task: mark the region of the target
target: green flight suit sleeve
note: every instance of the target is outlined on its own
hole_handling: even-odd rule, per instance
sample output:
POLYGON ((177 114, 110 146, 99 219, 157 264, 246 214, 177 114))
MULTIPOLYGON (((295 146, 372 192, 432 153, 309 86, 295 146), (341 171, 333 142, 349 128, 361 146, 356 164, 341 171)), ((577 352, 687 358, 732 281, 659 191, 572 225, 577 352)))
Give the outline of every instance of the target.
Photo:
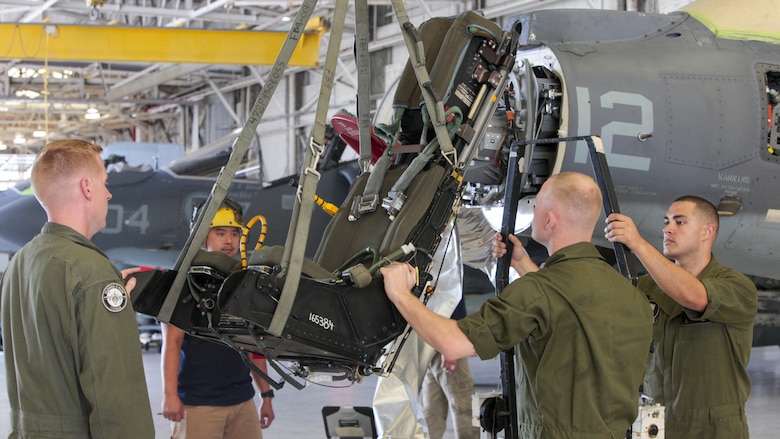
POLYGON ((111 284, 124 286, 112 279, 103 279, 84 286, 76 297, 76 304, 79 358, 82 362, 78 371, 81 388, 89 404, 89 419, 91 439, 153 438, 154 434, 147 389, 141 358, 141 350, 134 310, 128 295, 125 306, 119 311, 110 311, 104 302, 103 294, 106 287, 111 284))
POLYGON ((709 302, 706 309, 697 318, 697 313, 687 310, 688 317, 700 320, 707 320, 730 325, 746 323, 752 325, 756 315, 757 305, 757 293, 755 285, 745 276, 733 270, 721 270, 713 277, 700 279, 706 288, 709 302))
POLYGON ((458 325, 473 344, 478 355, 483 360, 487 360, 512 347, 534 332, 545 334, 549 327, 549 302, 539 283, 529 274, 513 282, 500 294, 485 301, 478 312, 458 320, 458 325))

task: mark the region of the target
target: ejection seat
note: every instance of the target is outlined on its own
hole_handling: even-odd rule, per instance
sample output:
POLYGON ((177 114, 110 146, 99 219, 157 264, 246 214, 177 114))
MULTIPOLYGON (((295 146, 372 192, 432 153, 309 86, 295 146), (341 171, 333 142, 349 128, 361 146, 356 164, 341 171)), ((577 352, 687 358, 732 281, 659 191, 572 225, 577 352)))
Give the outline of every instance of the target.
MULTIPOLYGON (((263 354, 270 359, 296 361, 313 370, 348 368, 371 371, 386 352, 388 344, 402 334, 407 324, 386 296, 377 268, 391 259, 408 262, 417 268, 421 279, 414 293, 421 296, 425 283, 432 279, 431 260, 462 191, 462 177, 500 97, 514 61, 517 35, 471 11, 455 17, 431 19, 420 26, 419 32, 406 28, 425 51, 409 59, 393 101, 395 111, 392 122, 374 128, 390 144, 370 172, 363 173, 352 185, 344 203, 328 225, 313 261, 305 260, 295 298, 281 334, 267 332, 279 304, 286 279, 282 264, 283 247, 265 247, 252 253, 246 268, 228 273, 227 263, 216 281, 202 280, 211 268, 197 265, 197 258, 190 269, 189 287, 199 301, 208 296, 215 302, 205 314, 203 309, 174 312, 175 316, 192 315, 182 329, 197 336, 214 339, 239 348, 263 354), (418 79, 425 79, 423 86, 418 85, 418 79)), ((189 300, 183 291, 181 302, 189 300)))

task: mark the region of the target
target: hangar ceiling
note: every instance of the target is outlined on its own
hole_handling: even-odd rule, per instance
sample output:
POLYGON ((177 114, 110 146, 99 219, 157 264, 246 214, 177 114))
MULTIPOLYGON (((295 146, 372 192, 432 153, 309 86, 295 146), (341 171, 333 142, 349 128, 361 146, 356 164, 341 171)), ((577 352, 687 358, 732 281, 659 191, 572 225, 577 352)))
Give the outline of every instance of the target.
MULTIPOLYGON (((151 61, 123 60, 123 47, 115 47, 119 54, 111 62, 97 52, 92 60, 57 59, 51 48, 65 34, 57 25, 77 25, 82 30, 96 31, 90 36, 99 42, 133 30, 168 29, 171 34, 127 46, 142 46, 140 52, 151 51, 157 42, 161 44, 191 39, 186 31, 199 31, 203 34, 223 30, 235 30, 232 36, 223 37, 212 46, 235 49, 240 45, 240 36, 251 31, 285 31, 285 20, 297 13, 297 2, 277 0, 243 1, 185 1, 147 0, 135 1, 69 0, 1 0, 0 7, 1 32, 5 32, 0 44, 0 141, 11 151, 25 152, 39 148, 46 140, 35 136, 48 135, 49 139, 68 136, 106 140, 131 136, 139 130, 146 131, 145 141, 169 141, 170 120, 179 116, 177 108, 203 99, 207 96, 228 93, 251 82, 259 83, 263 73, 262 65, 221 64, 222 58, 203 56, 187 63, 151 61), (22 35, 23 26, 38 24, 30 38, 22 35), (95 115, 92 119, 86 118, 89 110, 95 115), (11 52, 21 47, 22 55, 11 52)), ((96 47, 86 35, 64 44, 63 52, 82 50, 88 53, 96 47)), ((332 6, 329 2, 321 2, 312 17, 327 17, 332 6)), ((263 44, 239 48, 250 58, 263 44)), ((187 53, 186 47, 174 53, 187 53)))
MULTIPOLYGON (((145 0, 126 1, 82 0, 0 0, 0 86, 0 146, 1 152, 34 152, 47 141, 65 137, 79 137, 105 143, 122 140, 169 142, 180 136, 182 108, 211 97, 222 100, 225 95, 251 85, 262 84, 267 67, 257 64, 223 64, 219 56, 177 62, 106 60, 104 52, 97 51, 98 42, 116 36, 138 28, 182 32, 182 37, 158 37, 161 45, 188 39, 185 31, 232 31, 237 43, 230 43, 230 35, 212 45, 244 52, 248 58, 267 46, 262 43, 242 48, 236 35, 241 32, 287 32, 288 20, 296 15, 302 0, 145 0), (57 25, 71 25, 99 33, 73 40, 65 50, 95 51, 94 60, 56 59, 55 46, 66 33, 57 25), (38 25, 31 36, 23 37, 22 30, 29 25, 38 25), (86 119, 88 110, 94 119, 86 119)), ((539 0, 479 1, 409 0, 406 4, 410 17, 433 16, 444 7, 447 11, 484 8, 489 17, 507 16, 539 7, 539 0)), ((389 0, 368 0, 372 29, 393 20, 389 0)), ((322 18, 325 28, 334 7, 334 0, 320 0, 310 17, 322 18)), ((403 44, 398 34, 372 38, 374 48, 403 44)), ((130 46, 141 46, 150 52, 157 46, 155 39, 116 47, 120 59, 130 46)), ((323 36, 320 53, 324 54, 328 37, 323 28, 314 25, 311 32, 323 36)), ((350 7, 345 35, 354 34, 354 6, 350 7)), ((543 3, 547 6, 560 2, 549 0, 543 3)))
MULTIPOLYGON (((252 56, 269 52, 271 32, 286 33, 289 20, 299 11, 301 0, 31 0, 0 0, 0 153, 34 153, 47 141, 66 137, 92 140, 102 144, 123 140, 188 143, 182 132, 183 109, 207 99, 218 99, 236 121, 243 117, 232 110, 224 96, 262 83, 268 68, 252 56), (151 54, 174 42, 168 59, 155 59, 151 54), (247 34, 262 34, 259 41, 244 42, 241 38, 247 34), (219 49, 203 55, 195 49, 212 46, 219 49), (237 52, 240 61, 226 61, 227 52, 237 52), (105 41, 117 39, 123 43, 106 47, 105 41), (63 42, 73 29, 79 33, 71 39, 63 42), (144 29, 143 39, 132 32, 144 29), (255 64, 241 62, 243 54, 255 64)), ((603 1, 589 0, 460 0, 409 0, 405 2, 410 17, 432 17, 442 9, 449 13, 481 8, 488 18, 507 17, 535 9, 586 4, 590 7, 603 7, 603 1)), ((368 0, 371 35, 370 50, 403 45, 399 32, 375 32, 383 25, 392 23, 394 19, 389 0, 368 0)), ((315 55, 321 60, 327 45, 327 27, 335 0, 320 0, 311 15, 309 35, 321 41, 315 55)), ((346 41, 354 32, 354 4, 347 16, 346 41)), ((346 60, 340 66, 343 75, 355 70, 346 60)), ((310 68, 303 64, 287 73, 310 68)), ((344 55, 352 51, 345 47, 344 55)))

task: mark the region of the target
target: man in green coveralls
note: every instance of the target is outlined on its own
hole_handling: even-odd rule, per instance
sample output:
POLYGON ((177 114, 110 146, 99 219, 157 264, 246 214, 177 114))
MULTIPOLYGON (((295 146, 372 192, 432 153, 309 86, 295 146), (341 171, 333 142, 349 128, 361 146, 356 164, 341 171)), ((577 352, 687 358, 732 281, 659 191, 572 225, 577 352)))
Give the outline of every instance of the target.
POLYGON ((757 292, 754 284, 745 276, 718 263, 711 252, 718 233, 719 221, 716 208, 706 200, 693 196, 685 196, 674 201, 665 214, 663 232, 663 254, 640 236, 631 218, 618 213, 608 216, 605 237, 612 242, 622 242, 637 256, 649 273, 639 278, 638 288, 647 294, 656 308, 654 328, 654 342, 643 391, 665 407, 665 432, 668 439, 698 438, 717 439, 734 439, 749 438, 745 409, 751 386, 747 368, 751 350, 753 325, 757 311, 757 292))
MULTIPOLYGON (((600 190, 592 178, 580 173, 562 173, 548 179, 538 193, 532 226, 532 237, 546 247, 550 255, 545 267, 537 271, 516 237, 510 236, 514 246, 511 265, 521 275, 498 295, 487 300, 478 312, 457 321, 432 313, 410 290, 416 282, 414 269, 410 265, 395 263, 382 268, 387 295, 420 336, 449 360, 477 354, 482 360, 494 357, 502 351, 518 345, 518 403, 521 438, 623 438, 637 416, 639 389, 644 375, 652 331, 651 309, 645 297, 602 258, 590 241, 602 204, 600 190)), ((505 245, 498 240, 494 250, 499 257, 506 252, 505 245)))
POLYGON ((106 226, 106 216, 111 195, 106 186, 107 174, 100 156, 101 146, 78 140, 63 140, 50 143, 41 150, 32 169, 31 180, 34 194, 46 212, 48 220, 39 234, 14 255, 2 279, 2 332, 11 423, 9 438, 59 438, 153 439, 155 433, 141 356, 137 323, 128 293, 135 285, 134 279, 125 287, 122 275, 89 239, 106 226))

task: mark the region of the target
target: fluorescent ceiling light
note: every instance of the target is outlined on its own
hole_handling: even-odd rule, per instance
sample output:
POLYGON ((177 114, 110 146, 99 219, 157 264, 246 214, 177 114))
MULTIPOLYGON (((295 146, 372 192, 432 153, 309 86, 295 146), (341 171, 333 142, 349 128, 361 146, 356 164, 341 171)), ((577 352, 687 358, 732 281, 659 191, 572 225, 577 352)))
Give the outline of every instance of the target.
POLYGON ((100 118, 101 116, 99 112, 96 108, 92 107, 88 109, 87 110, 85 116, 86 119, 91 120, 95 120, 100 118))
POLYGON ((39 97, 41 93, 31 90, 23 89, 25 90, 20 90, 15 92, 16 97, 25 97, 31 99, 35 99, 39 97))

